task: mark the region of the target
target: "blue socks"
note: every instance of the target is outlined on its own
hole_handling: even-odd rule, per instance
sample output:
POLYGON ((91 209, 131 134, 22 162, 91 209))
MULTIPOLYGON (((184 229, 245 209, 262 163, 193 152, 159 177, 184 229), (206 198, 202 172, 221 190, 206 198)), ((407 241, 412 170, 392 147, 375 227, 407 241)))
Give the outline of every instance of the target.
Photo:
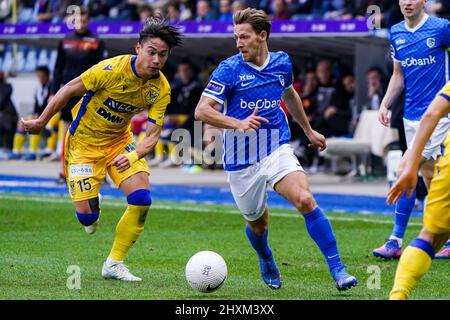
POLYGON ((432 245, 428 242, 420 238, 417 238, 411 242, 409 246, 414 247, 420 249, 429 255, 431 259, 433 259, 435 255, 435 251, 432 245))
POLYGON ((259 236, 253 233, 247 224, 245 229, 246 233, 247 236, 250 243, 257 253, 258 253, 259 257, 265 260, 269 259, 272 255, 272 253, 267 241, 268 234, 268 230, 266 230, 263 236, 259 236))
POLYGON ((392 236, 397 237, 395 238, 403 239, 408 223, 410 217, 414 207, 416 196, 416 192, 414 189, 414 193, 409 199, 406 192, 403 194, 397 203, 395 209, 395 220, 394 227, 392 232, 392 236))
POLYGON ((313 239, 325 257, 326 261, 331 272, 337 268, 343 266, 340 257, 337 246, 336 240, 330 223, 328 219, 321 209, 318 207, 311 212, 304 215, 307 230, 312 239, 313 239))

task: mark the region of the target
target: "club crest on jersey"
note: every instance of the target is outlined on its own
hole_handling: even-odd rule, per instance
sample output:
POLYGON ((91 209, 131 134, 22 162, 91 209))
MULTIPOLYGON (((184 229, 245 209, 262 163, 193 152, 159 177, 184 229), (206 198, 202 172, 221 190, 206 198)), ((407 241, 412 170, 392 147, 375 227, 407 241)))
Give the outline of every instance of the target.
POLYGON ((76 192, 75 186, 75 182, 74 180, 70 180, 69 185, 70 192, 72 196, 74 196, 76 192))
POLYGON ((279 80, 282 86, 285 87, 285 80, 283 75, 279 75, 279 80))
POLYGON ((149 104, 153 104, 157 99, 159 95, 159 91, 156 90, 152 88, 150 88, 150 90, 146 96, 146 102, 149 104))
POLYGON ((429 48, 433 48, 435 45, 435 38, 428 38, 426 41, 426 43, 429 48))

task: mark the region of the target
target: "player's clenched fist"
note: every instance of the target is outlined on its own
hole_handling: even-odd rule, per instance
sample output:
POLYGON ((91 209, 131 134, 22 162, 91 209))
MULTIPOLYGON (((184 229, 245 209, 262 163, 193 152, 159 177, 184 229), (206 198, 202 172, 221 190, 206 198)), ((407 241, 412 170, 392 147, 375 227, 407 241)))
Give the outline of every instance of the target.
POLYGON ((321 151, 325 150, 327 146, 325 137, 321 134, 315 131, 316 130, 311 130, 311 132, 307 134, 307 136, 311 143, 309 145, 310 147, 319 148, 320 152, 321 151))
POLYGON ((21 121, 24 129, 31 134, 39 134, 42 129, 45 125, 45 123, 43 123, 38 119, 26 120, 22 118, 21 117, 21 121))

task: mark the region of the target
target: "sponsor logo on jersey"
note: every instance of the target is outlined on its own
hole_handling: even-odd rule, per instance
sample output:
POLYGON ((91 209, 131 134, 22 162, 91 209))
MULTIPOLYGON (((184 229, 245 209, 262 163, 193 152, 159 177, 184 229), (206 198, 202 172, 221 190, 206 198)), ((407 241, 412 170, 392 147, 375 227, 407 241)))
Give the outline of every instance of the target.
POLYGON ((428 38, 426 41, 426 43, 429 48, 433 48, 435 45, 435 38, 428 38))
POLYGON ((253 81, 249 81, 251 82, 241 82, 241 87, 246 87, 253 83, 253 81))
POLYGON ((101 107, 97 109, 97 111, 95 112, 108 121, 114 123, 123 123, 124 121, 124 119, 116 115, 113 115, 112 113, 101 107))
POLYGON ((395 41, 396 46, 397 45, 400 45, 406 43, 406 40, 404 39, 399 39, 395 41))
POLYGON ((219 83, 212 80, 208 83, 208 84, 205 89, 205 91, 208 91, 214 94, 220 95, 221 94, 222 94, 225 88, 225 86, 219 83))
POLYGON ((136 143, 134 142, 128 145, 124 148, 126 152, 129 152, 127 153, 131 152, 136 149, 136 143))
POLYGON ((431 65, 436 63, 436 57, 431 55, 426 58, 408 58, 402 61, 401 62, 402 67, 422 66, 431 65))
POLYGON ((93 165, 91 164, 74 164, 69 166, 69 178, 82 177, 92 177, 93 175, 93 165))
POLYGON ((281 101, 280 99, 276 100, 269 100, 265 98, 263 99, 259 99, 255 101, 246 101, 242 99, 241 99, 240 103, 240 107, 244 109, 254 109, 256 106, 260 109, 264 109, 277 108, 281 107, 281 101))
POLYGON ((140 110, 140 108, 124 103, 115 100, 111 98, 107 98, 104 102, 103 104, 113 111, 121 113, 135 113, 140 110))
POLYGON ((255 75, 251 75, 246 74, 242 75, 239 75, 240 81, 244 81, 253 80, 257 77, 255 75))
POLYGON ((103 70, 109 71, 112 70, 112 65, 110 64, 106 66, 103 70))

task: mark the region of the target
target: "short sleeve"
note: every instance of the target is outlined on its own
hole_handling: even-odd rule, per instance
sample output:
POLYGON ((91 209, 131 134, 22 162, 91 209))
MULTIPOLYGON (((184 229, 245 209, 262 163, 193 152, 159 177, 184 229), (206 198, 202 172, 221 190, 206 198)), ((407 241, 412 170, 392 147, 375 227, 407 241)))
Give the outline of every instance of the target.
POLYGON ((443 23, 442 32, 441 31, 442 41, 442 46, 445 48, 449 48, 450 46, 450 23, 449 21, 445 19, 443 23))
POLYGON ((92 91, 94 92, 107 87, 111 80, 114 76, 114 71, 112 70, 113 66, 106 61, 102 61, 89 69, 80 75, 80 77, 85 87, 88 91, 92 91))
POLYGON ((450 81, 448 82, 447 82, 445 86, 442 88, 438 94, 440 96, 444 98, 450 102, 450 81))
POLYGON ((398 56, 397 51, 393 42, 394 41, 391 41, 390 46, 390 53, 392 58, 394 62, 400 62, 400 60, 398 56))
POLYGON ((166 83, 163 88, 162 88, 160 97, 150 106, 149 105, 148 116, 148 121, 162 127, 163 123, 164 116, 167 106, 170 102, 171 98, 170 99, 171 95, 170 87, 168 83, 166 83))
POLYGON ((291 60, 288 54, 286 52, 284 57, 285 61, 284 64, 286 68, 286 71, 284 85, 285 88, 289 88, 293 83, 293 69, 291 60))
POLYGON ((223 62, 222 62, 215 70, 212 74, 209 81, 202 94, 202 95, 207 96, 213 99, 222 104, 223 104, 227 97, 233 85, 232 78, 232 68, 223 62))

